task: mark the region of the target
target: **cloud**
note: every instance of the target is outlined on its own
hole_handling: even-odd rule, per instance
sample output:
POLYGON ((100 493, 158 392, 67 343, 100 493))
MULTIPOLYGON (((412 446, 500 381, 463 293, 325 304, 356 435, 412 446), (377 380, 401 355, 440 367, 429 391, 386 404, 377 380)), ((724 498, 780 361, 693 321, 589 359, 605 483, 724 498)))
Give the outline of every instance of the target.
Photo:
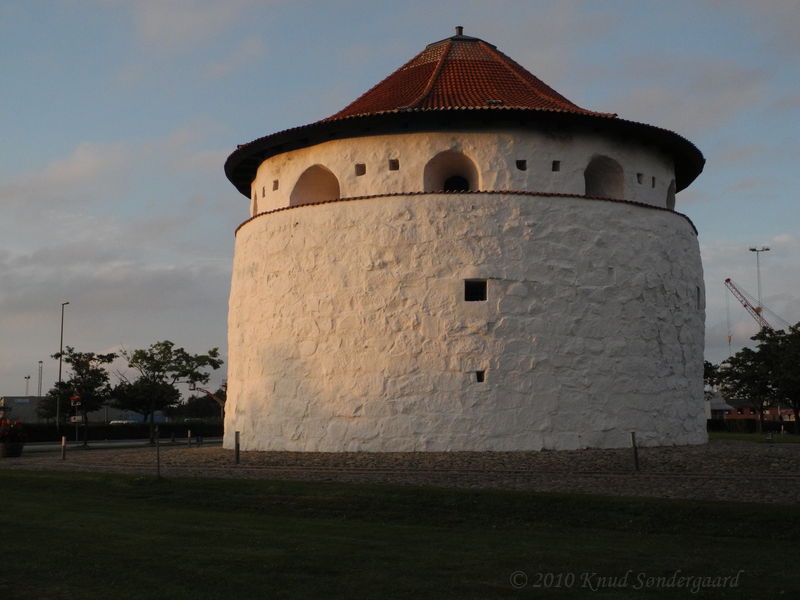
POLYGON ((706 285, 706 357, 713 362, 718 362, 728 355, 727 335, 729 327, 733 336, 732 351, 736 352, 744 346, 753 344, 750 339, 759 329, 755 321, 722 283, 730 277, 745 294, 755 298, 757 294, 756 262, 753 253, 747 249, 752 245, 767 245, 771 250, 760 257, 762 288, 762 300, 765 307, 765 317, 775 328, 784 328, 787 322, 793 324, 800 321, 800 294, 795 283, 800 280, 800 237, 793 233, 780 233, 765 239, 742 240, 718 239, 701 243, 706 285))
POLYGON ((748 28, 752 35, 763 38, 769 48, 794 60, 794 56, 800 49, 800 37, 797 33, 800 29, 800 11, 796 0, 770 0, 766 2, 753 2, 749 0, 705 0, 714 8, 728 13, 737 10, 744 15, 748 28))
MULTIPOLYGON (((531 6, 528 10, 516 11, 515 18, 509 19, 505 11, 497 11, 496 15, 480 16, 481 30, 475 34, 489 41, 504 44, 499 49, 548 84, 571 100, 582 106, 592 100, 587 96, 591 89, 578 87, 592 79, 595 70, 588 68, 578 54, 582 44, 598 45, 615 33, 622 25, 611 12, 578 1, 562 1, 546 6, 531 6), (573 44, 564 40, 580 40, 581 44, 573 44)), ((477 3, 483 11, 486 4, 477 3)), ((603 107, 586 106, 598 110, 603 107)))
POLYGON ((220 60, 208 64, 205 68, 204 76, 209 79, 214 79, 222 77, 244 66, 254 60, 262 58, 265 54, 265 47, 263 42, 260 38, 254 37, 248 37, 240 42, 230 53, 220 60))
MULTIPOLYGON (((24 346, 47 347, 43 325, 64 297, 85 312, 84 329, 74 343, 87 346, 106 333, 109 340, 135 344, 147 342, 126 338, 149 330, 153 336, 165 336, 196 307, 207 321, 224 315, 230 274, 231 232, 240 219, 235 206, 225 202, 221 169, 225 151, 204 148, 214 123, 192 122, 160 138, 128 143, 80 142, 65 155, 0 185, 0 200, 5 212, 0 224, 0 330, 3 338, 22 340, 14 346, 22 353, 24 346), (137 322, 147 323, 138 328, 128 324, 137 322)), ((213 338, 224 337, 224 322, 213 325, 213 338)))
POLYGON ((43 185, 54 186, 72 186, 85 184, 100 177, 117 174, 123 171, 128 157, 128 147, 122 143, 105 144, 90 142, 81 142, 69 156, 53 161, 36 177, 43 185))
POLYGON ((767 97, 766 73, 760 69, 750 68, 725 59, 653 54, 627 59, 621 67, 619 75, 628 84, 609 101, 623 118, 650 123, 680 132, 694 132, 715 129, 743 112, 754 108, 767 97))
POLYGON ((773 245, 780 245, 784 249, 790 251, 795 251, 800 252, 800 237, 792 234, 779 234, 772 237, 773 245))
POLYGON ((251 11, 260 4, 263 9, 265 3, 254 0, 139 0, 123 5, 133 11, 133 31, 137 44, 129 61, 117 68, 114 77, 114 84, 129 88, 135 88, 146 83, 161 86, 172 78, 176 68, 184 73, 207 80, 217 79, 227 75, 265 54, 265 47, 260 37, 252 35, 238 42, 225 57, 211 61, 206 58, 209 49, 219 44, 227 44, 232 30, 243 24, 251 11), (198 63, 186 64, 187 59, 198 63))
POLYGON ((51 199, 79 190, 93 189, 105 193, 125 179, 132 156, 131 146, 125 143, 104 143, 85 141, 79 143, 68 155, 56 159, 45 165, 40 170, 21 174, 0 186, 0 197, 5 204, 10 205, 33 200, 40 207, 43 199, 51 199))
MULTIPOLYGON (((205 311, 210 307, 223 315, 230 273, 230 256, 205 249, 204 236, 198 236, 193 247, 180 251, 169 248, 181 245, 180 233, 186 229, 185 220, 160 214, 130 221, 92 216, 66 218, 57 237, 43 241, 31 250, 10 249, 0 252, 0 277, 4 284, 0 289, 0 304, 4 308, 0 317, 0 329, 6 333, 18 330, 23 323, 38 329, 38 321, 47 317, 62 297, 83 308, 87 331, 95 328, 91 320, 103 321, 105 330, 116 330, 115 321, 130 333, 130 323, 140 320, 150 329, 151 321, 165 324, 165 315, 179 316, 182 311, 199 307, 205 311)), ((116 334, 111 339, 127 340, 116 334)))
POLYGON ((209 138, 220 130, 219 126, 201 119, 193 121, 168 133, 164 137, 134 142, 112 142, 80 141, 69 153, 33 170, 19 174, 6 182, 0 183, 0 201, 6 206, 31 206, 39 216, 44 206, 57 206, 59 199, 69 198, 71 206, 84 205, 98 199, 118 198, 125 192, 126 186, 134 180, 154 179, 166 169, 169 173, 184 172, 202 173, 219 172, 229 150, 203 148, 209 138))
POLYGON ((180 345, 202 351, 211 346, 220 346, 225 353, 225 310, 230 272, 227 258, 220 260, 199 259, 187 264, 154 263, 123 248, 111 246, 106 238, 99 243, 107 247, 105 253, 88 251, 84 241, 56 245, 35 255, 21 257, 9 271, 8 261, 0 262, 0 277, 4 282, 0 295, 0 332, 16 343, 0 350, 0 374, 6 376, 30 373, 37 360, 45 360, 45 390, 55 378, 55 370, 49 356, 58 350, 60 301, 69 300, 65 319, 64 342, 83 351, 107 351, 110 344, 120 344, 130 348, 144 347, 158 340, 171 339, 180 345))
POLYGON ((725 188, 725 193, 749 191, 754 190, 759 190, 763 193, 767 189, 775 186, 775 182, 769 178, 761 176, 757 176, 747 176, 734 182, 725 188))
POLYGON ((750 143, 738 144, 734 142, 717 145, 709 150, 714 157, 714 162, 719 165, 738 165, 751 163, 755 160, 765 155, 771 149, 763 144, 754 144, 750 143))
POLYGON ((785 112, 795 112, 800 110, 800 93, 791 93, 779 97, 766 108, 770 112, 784 113, 785 112))
POLYGON ((247 0, 227 0, 223 2, 215 0, 137 0, 133 5, 134 9, 135 29, 143 45, 171 51, 185 51, 223 33, 245 14, 254 2, 247 0))

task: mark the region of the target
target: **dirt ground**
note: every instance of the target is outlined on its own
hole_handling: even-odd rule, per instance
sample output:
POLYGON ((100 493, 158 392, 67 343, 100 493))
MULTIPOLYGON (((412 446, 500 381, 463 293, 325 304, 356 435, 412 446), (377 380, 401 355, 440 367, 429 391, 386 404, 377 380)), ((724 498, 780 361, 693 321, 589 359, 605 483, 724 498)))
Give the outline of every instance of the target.
MULTIPOLYGON (((161 474, 165 477, 248 478, 383 483, 426 486, 531 490, 540 491, 789 504, 800 503, 800 444, 713 441, 704 446, 639 448, 639 471, 635 470, 632 449, 524 452, 348 453, 241 452, 240 464, 235 464, 234 451, 210 445, 188 447, 164 445, 159 449, 161 474)), ((93 471, 156 474, 156 448, 146 448, 70 450, 63 461, 59 452, 27 452, 22 457, 0 459, 0 469, 93 471)))

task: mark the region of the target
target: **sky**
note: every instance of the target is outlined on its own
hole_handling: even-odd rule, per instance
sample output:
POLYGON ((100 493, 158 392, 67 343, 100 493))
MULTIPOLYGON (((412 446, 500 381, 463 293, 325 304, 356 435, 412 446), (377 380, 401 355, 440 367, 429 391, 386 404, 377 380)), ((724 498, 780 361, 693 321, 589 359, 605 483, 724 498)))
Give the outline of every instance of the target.
MULTIPOLYGON (((750 342, 758 326, 722 285, 728 276, 752 295, 757 295, 756 254, 747 248, 769 246, 760 256, 763 304, 788 323, 800 322, 800 208, 800 0, 781 0, 487 1, 235 0, 1 0, 0 17, 0 395, 17 395, 38 393, 38 361, 43 361, 43 393, 57 380, 62 301, 64 305, 63 341, 81 351, 106 352, 144 348, 165 338, 197 354, 217 346, 225 355, 227 310, 235 227, 248 217, 248 201, 224 178, 223 163, 237 145, 280 130, 309 123, 333 114, 433 42, 451 36, 458 24, 466 33, 487 40, 579 106, 670 129, 692 141, 706 156, 705 172, 677 198, 676 209, 690 217, 698 230, 706 284, 706 358, 717 363, 750 342)), ((213 374, 209 387, 222 383, 225 369, 213 374)), ((124 361, 116 363, 113 372, 126 372, 124 361)))

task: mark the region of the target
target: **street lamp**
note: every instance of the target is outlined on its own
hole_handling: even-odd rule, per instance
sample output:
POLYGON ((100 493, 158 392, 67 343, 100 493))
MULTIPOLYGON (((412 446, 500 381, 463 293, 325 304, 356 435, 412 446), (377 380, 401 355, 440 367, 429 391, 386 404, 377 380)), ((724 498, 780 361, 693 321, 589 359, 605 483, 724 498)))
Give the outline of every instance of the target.
POLYGON ((758 305, 758 312, 761 313, 762 311, 761 278, 760 273, 760 253, 765 252, 770 250, 770 248, 765 246, 760 247, 762 248, 750 247, 749 250, 756 253, 757 263, 757 283, 758 305))
POLYGON ((38 378, 37 397, 41 400, 42 386, 43 361, 39 359, 38 364, 38 378))
POLYGON ((60 431, 60 415, 62 372, 63 337, 64 319, 64 307, 70 303, 66 301, 61 303, 61 325, 59 359, 58 382, 58 387, 56 401, 56 417, 57 431, 60 431))

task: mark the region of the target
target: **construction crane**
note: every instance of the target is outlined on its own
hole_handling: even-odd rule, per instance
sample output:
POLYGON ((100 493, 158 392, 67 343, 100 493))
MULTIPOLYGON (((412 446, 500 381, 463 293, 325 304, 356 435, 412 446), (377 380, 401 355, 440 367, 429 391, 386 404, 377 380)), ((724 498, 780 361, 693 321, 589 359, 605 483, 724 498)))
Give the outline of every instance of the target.
MULTIPOLYGON (((189 391, 198 391, 202 392, 212 399, 219 405, 221 418, 224 421, 225 408, 226 398, 222 398, 219 396, 203 388, 197 386, 193 382, 189 387, 189 391)), ((222 391, 226 391, 227 387, 227 383, 223 383, 221 387, 222 391)))
POLYGON ((729 277, 724 282, 726 286, 737 299, 758 323, 762 327, 773 331, 773 328, 767 320, 762 315, 762 306, 754 306, 745 295, 734 283, 729 277))

